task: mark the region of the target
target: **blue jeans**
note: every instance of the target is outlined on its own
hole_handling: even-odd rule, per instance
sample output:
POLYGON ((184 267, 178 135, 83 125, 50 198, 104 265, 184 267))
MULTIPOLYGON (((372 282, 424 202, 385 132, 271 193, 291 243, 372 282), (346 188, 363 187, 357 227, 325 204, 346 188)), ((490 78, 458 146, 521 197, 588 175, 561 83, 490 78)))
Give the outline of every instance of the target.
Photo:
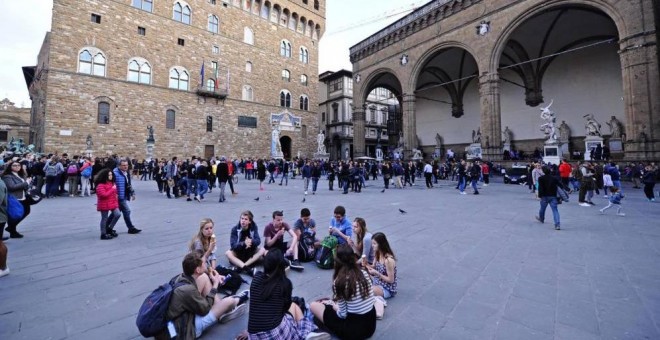
POLYGON ((48 197, 52 197, 57 196, 58 192, 58 177, 56 176, 46 176, 46 196, 48 197))
POLYGON ((208 191, 208 182, 207 180, 197 179, 197 183, 196 190, 197 194, 201 199, 208 191))
POLYGON ((314 193, 317 189, 317 187, 319 179, 318 177, 312 177, 312 190, 314 193))
POLYGON ((119 209, 121 212, 123 216, 125 223, 129 230, 136 227, 132 224, 131 218, 130 220, 131 210, 128 201, 129 200, 121 200, 120 198, 119 203, 119 209))
POLYGON ((282 182, 286 180, 286 184, 288 187, 288 173, 283 173, 283 176, 280 182, 280 184, 281 186, 282 182))
POLYGON ((478 179, 472 179, 471 181, 471 185, 475 193, 478 193, 477 185, 478 179))
POLYGON ((120 209, 115 209, 111 211, 109 210, 104 211, 100 211, 101 215, 100 227, 101 235, 106 234, 106 230, 112 230, 116 224, 121 216, 120 209))
POLYGON ((460 192, 464 192, 466 185, 466 178, 464 177, 459 176, 459 190, 460 192))
POLYGON ((186 194, 188 197, 192 193, 196 195, 196 188, 195 188, 197 181, 196 179, 192 179, 188 178, 186 181, 187 185, 186 186, 186 194))
POLYGON ((621 184, 620 180, 614 180, 612 181, 614 185, 614 187, 615 187, 619 189, 619 192, 623 193, 621 186, 621 184))
POLYGON ((549 203, 552 210, 555 227, 556 226, 560 225, 560 217, 559 212, 557 206, 557 198, 552 196, 545 196, 541 197, 539 214, 540 221, 544 221, 545 213, 546 209, 549 203))

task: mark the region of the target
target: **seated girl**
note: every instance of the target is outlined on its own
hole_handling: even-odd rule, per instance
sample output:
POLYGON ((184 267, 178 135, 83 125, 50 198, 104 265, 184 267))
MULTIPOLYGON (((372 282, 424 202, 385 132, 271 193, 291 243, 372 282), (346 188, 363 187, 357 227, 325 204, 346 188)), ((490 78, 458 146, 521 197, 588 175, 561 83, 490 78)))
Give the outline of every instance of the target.
POLYGON ((373 278, 374 292, 376 296, 381 296, 386 299, 388 299, 395 296, 397 292, 397 273, 396 262, 394 254, 390 247, 389 243, 383 233, 377 231, 372 238, 372 247, 375 253, 375 258, 373 266, 368 266, 368 272, 373 278))
POLYGON ((216 268, 217 260, 216 253, 216 241, 214 233, 214 223, 212 219, 208 218, 203 218, 200 222, 198 233, 191 239, 189 246, 189 251, 192 252, 196 251, 201 253, 204 259, 206 260, 208 268, 216 268))
POLYGON ((352 248, 347 244, 340 244, 337 248, 335 258, 335 267, 333 275, 333 300, 328 300, 312 302, 310 308, 315 317, 319 320, 333 333, 341 339, 367 339, 374 334, 376 327, 376 311, 374 307, 374 292, 368 274, 357 265, 357 257, 352 248))
POLYGON ((358 217, 354 219, 352 226, 353 230, 353 234, 355 241, 353 239, 349 240, 349 243, 352 247, 354 251, 357 255, 362 257, 360 263, 365 266, 364 260, 368 264, 372 264, 374 260, 374 252, 372 246, 372 234, 367 231, 366 221, 362 217, 358 217))

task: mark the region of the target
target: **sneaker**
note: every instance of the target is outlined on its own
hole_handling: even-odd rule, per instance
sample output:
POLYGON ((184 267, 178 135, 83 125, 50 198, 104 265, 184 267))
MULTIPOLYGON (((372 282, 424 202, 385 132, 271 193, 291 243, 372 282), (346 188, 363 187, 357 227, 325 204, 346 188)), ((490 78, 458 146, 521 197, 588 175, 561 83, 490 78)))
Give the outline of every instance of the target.
POLYGON ((622 216, 622 217, 627 215, 624 213, 617 213, 618 216, 622 216))
POLYGON ((143 230, 138 229, 134 227, 128 229, 128 234, 137 234, 141 232, 143 230))
POLYGON ((307 195, 309 193, 306 191, 305 190, 304 195, 307 195))
POLYGON ((590 205, 594 205, 596 204, 591 201, 587 201, 589 202, 585 202, 590 205))
POLYGON ((306 336, 305 340, 329 340, 331 339, 331 335, 329 333, 323 332, 311 332, 306 336))
POLYGON ((651 202, 655 202, 655 198, 651 198, 650 200, 651 202))
POLYGON ((115 230, 111 229, 107 229, 106 227, 106 234, 113 237, 118 237, 118 233, 115 230))
POLYGON ((199 196, 195 196, 194 198, 197 202, 201 202, 200 197, 199 196))
POLYGON ((258 270, 256 268, 252 267, 253 268, 248 267, 244 267, 242 271, 252 277, 254 277, 256 274, 258 270))
POLYGON ((0 270, 0 277, 2 277, 7 275, 11 272, 10 271, 8 267, 4 270, 0 270))
POLYGON ((555 230, 560 230, 560 225, 558 224, 555 225, 555 230))
POLYGON ((608 195, 605 195, 602 197, 607 198, 608 198, 608 195))
POLYGON ((579 203, 580 206, 587 207, 591 207, 591 205, 586 202, 581 202, 583 203, 579 203))
POLYGON ((250 296, 250 292, 249 289, 242 291, 240 294, 232 296, 239 298, 239 301, 237 305, 240 305, 245 303, 249 300, 250 296))
POLYGON ((248 305, 246 304, 242 304, 238 305, 232 310, 227 313, 223 314, 218 320, 219 323, 226 323, 239 317, 245 314, 248 305))
POLYGON ((302 271, 304 270, 304 266, 298 261, 300 260, 294 260, 290 262, 290 265, 291 269, 298 271, 302 271))
POLYGON ((192 201, 192 200, 189 196, 186 201, 192 201))
POLYGON ((110 235, 106 234, 102 234, 100 237, 101 240, 110 240, 114 238, 110 235))
POLYGON ((466 195, 466 193, 464 192, 460 192, 461 195, 466 195))
POLYGON ((535 216, 535 218, 538 222, 543 223, 545 222, 538 216, 535 216))

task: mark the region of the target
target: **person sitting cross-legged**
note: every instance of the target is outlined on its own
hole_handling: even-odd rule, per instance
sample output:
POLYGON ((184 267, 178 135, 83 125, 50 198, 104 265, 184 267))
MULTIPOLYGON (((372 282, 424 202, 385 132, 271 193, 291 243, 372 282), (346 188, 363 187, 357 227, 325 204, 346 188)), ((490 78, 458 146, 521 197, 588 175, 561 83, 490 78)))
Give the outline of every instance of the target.
MULTIPOLYGON (((176 339, 198 339, 206 329, 219 322, 225 323, 245 313, 249 296, 249 291, 245 291, 237 296, 222 298, 217 293, 217 287, 224 282, 225 278, 213 270, 208 271, 207 262, 200 252, 195 251, 186 255, 182 261, 183 273, 172 279, 175 285, 180 282, 184 283, 173 290, 166 314, 167 319, 172 321, 178 335, 176 339)), ((156 338, 170 338, 163 335, 156 338)))
POLYGON ((241 215, 239 223, 231 229, 230 240, 230 249, 225 253, 230 263, 235 266, 237 270, 243 271, 253 276, 256 270, 252 266, 264 256, 265 250, 260 247, 261 240, 259 236, 258 228, 256 224, 253 220, 254 216, 250 211, 244 211, 241 215))
POLYGON ((279 249, 286 255, 284 256, 293 260, 290 263, 291 269, 301 271, 305 269, 300 263, 298 259, 298 236, 289 225, 289 224, 283 221, 283 211, 274 211, 272 215, 273 219, 272 222, 265 226, 264 231, 264 247, 268 252, 272 249, 279 249), (284 234, 288 232, 292 239, 290 247, 284 240, 284 234))

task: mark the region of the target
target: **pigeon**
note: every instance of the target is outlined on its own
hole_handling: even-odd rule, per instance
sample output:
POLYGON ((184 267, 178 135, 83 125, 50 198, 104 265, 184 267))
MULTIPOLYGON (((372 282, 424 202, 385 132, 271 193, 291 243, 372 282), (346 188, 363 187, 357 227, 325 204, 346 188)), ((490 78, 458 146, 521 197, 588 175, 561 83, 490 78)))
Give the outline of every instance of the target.
POLYGON ((400 213, 404 214, 408 213, 407 212, 399 208, 400 209, 398 209, 400 213))
POLYGON ((305 203, 306 202, 306 198, 303 198, 302 203, 305 203))
POLYGON ((258 197, 253 200, 255 201, 259 201, 260 198, 258 197))
POLYGON ((385 189, 381 190, 381 193, 384 193, 385 191, 385 189))
POLYGON ((268 195, 266 198, 266 200, 270 200, 271 198, 272 197, 268 195))

